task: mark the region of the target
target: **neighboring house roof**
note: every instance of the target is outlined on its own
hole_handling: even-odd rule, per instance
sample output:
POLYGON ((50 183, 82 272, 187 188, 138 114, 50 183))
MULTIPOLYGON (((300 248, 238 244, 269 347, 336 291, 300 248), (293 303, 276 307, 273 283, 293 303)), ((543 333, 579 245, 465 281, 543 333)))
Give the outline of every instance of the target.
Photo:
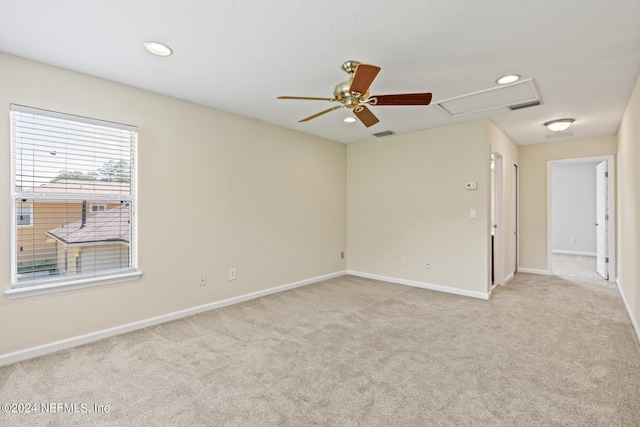
POLYGON ((31 192, 36 193, 42 190, 48 193, 69 193, 80 194, 103 195, 111 195, 130 194, 130 184, 126 182, 113 182, 101 181, 79 180, 61 180, 53 182, 45 183, 33 188, 29 187, 24 188, 24 192, 31 192))
POLYGON ((50 230, 45 234, 67 245, 95 243, 93 244, 106 243, 129 243, 130 235, 129 210, 129 206, 125 204, 119 207, 87 216, 85 226, 82 228, 82 220, 77 221, 55 229, 50 230))

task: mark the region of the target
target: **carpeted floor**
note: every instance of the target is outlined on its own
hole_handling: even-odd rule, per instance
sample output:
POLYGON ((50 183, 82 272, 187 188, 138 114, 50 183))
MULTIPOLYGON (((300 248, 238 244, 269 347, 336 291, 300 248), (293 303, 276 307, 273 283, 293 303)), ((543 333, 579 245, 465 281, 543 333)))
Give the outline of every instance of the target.
POLYGON ((85 346, 0 368, 0 403, 63 403, 87 404, 88 413, 0 414, 0 425, 84 426, 88 425, 257 426, 302 426, 313 425, 368 426, 480 425, 503 426, 557 425, 594 426, 640 426, 640 347, 614 285, 603 281, 520 274, 506 286, 496 288, 490 302, 349 276, 345 276, 97 342, 85 346), (108 405, 109 413, 93 413, 94 405, 108 405))
POLYGON ((581 256, 561 254, 553 254, 552 263, 554 275, 570 280, 588 280, 596 282, 604 280, 597 272, 596 261, 596 257, 592 256, 581 256))

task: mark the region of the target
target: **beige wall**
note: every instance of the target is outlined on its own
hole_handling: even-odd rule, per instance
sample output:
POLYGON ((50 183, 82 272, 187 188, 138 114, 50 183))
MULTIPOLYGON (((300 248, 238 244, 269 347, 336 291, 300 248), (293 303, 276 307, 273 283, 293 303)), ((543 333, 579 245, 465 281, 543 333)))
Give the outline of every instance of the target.
POLYGON ((346 147, 341 144, 99 79, 6 55, 0 54, 0 128, 0 197, 0 287, 4 291, 10 287, 10 213, 9 104, 14 103, 139 126, 139 267, 144 274, 138 281, 13 300, 0 296, 0 354, 27 348, 273 287, 345 270, 345 262, 339 254, 346 249, 346 147), (229 268, 237 268, 238 280, 231 282, 227 280, 229 268), (208 285, 201 287, 198 279, 201 274, 207 274, 208 285))
POLYGON ((503 272, 502 281, 504 284, 505 279, 510 279, 515 270, 516 243, 513 233, 517 224, 515 217, 515 213, 514 186, 516 185, 513 168, 514 163, 518 165, 519 153, 518 146, 495 125, 491 122, 488 122, 488 141, 493 150, 497 152, 503 156, 503 184, 502 188, 504 212, 503 217, 503 223, 501 227, 504 249, 502 271, 503 272))
POLYGON ((483 293, 488 293, 488 238, 489 168, 488 121, 483 120, 352 144, 347 147, 348 169, 348 232, 348 269, 352 271, 483 293), (478 182, 477 191, 466 191, 466 182, 478 182), (477 209, 477 219, 471 219, 469 215, 472 208, 477 209), (431 269, 424 267, 427 260, 431 260, 431 269), (407 265, 401 265, 401 257, 406 257, 407 265))
POLYGON ((596 138, 580 140, 565 141, 534 145, 523 146, 519 148, 520 178, 520 217, 519 268, 547 271, 547 161, 555 160, 608 155, 616 155, 617 143, 615 136, 609 136, 596 138))
POLYGON ((618 235, 617 245, 618 249, 617 268, 618 273, 617 277, 620 289, 637 332, 640 337, 640 165, 640 78, 639 78, 628 105, 618 133, 618 166, 617 170, 618 182, 618 207, 617 211, 618 235))

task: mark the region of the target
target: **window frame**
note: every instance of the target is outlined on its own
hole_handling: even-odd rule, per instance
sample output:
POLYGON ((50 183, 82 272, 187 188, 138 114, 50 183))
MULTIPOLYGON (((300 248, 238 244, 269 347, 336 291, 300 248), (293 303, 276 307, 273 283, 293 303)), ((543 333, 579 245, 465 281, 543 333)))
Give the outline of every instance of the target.
POLYGON ((117 283, 139 279, 142 273, 138 268, 138 257, 137 206, 138 200, 137 177, 138 153, 138 130, 136 126, 128 125, 64 113, 56 112, 14 104, 10 104, 10 124, 11 132, 10 136, 11 164, 11 236, 11 287, 4 291, 4 295, 10 299, 34 296, 76 289, 117 283), (13 130, 14 124, 13 111, 34 114, 88 124, 93 124, 132 131, 130 193, 126 195, 108 195, 104 194, 86 195, 81 196, 71 193, 56 194, 51 192, 31 193, 17 190, 16 183, 16 175, 17 163, 14 153, 17 145, 13 130), (114 200, 121 201, 125 200, 130 206, 130 237, 129 246, 130 267, 126 269, 75 277, 66 276, 62 278, 40 280, 18 281, 18 258, 17 254, 18 232, 19 227, 34 227, 33 213, 35 204, 39 199, 44 202, 53 200, 70 201, 77 201, 81 199, 86 200, 91 205, 105 205, 103 201, 114 200), (30 200, 31 212, 30 225, 17 225, 17 199, 30 200), (95 204, 91 204, 91 200, 101 200, 95 204))

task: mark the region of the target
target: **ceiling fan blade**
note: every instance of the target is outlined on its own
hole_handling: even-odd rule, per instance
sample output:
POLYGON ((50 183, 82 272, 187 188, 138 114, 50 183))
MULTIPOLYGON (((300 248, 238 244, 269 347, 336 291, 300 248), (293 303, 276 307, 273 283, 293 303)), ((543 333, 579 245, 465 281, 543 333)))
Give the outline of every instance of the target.
POLYGON ((361 105, 353 109, 354 113, 363 124, 367 127, 374 125, 380 121, 365 105, 361 105))
POLYGON ((342 108, 342 105, 338 105, 340 106, 333 107, 329 109, 325 110, 321 112, 308 117, 301 120, 298 121, 300 122, 304 122, 309 121, 315 118, 332 111, 342 108))
POLYGON ((277 99, 281 99, 300 100, 312 100, 331 101, 336 101, 336 99, 334 98, 325 98, 309 97, 305 97, 285 96, 278 96, 277 99))
POLYGON ((362 95, 366 94, 370 86, 380 70, 380 67, 374 65, 364 64, 359 64, 356 69, 350 88, 350 93, 356 92, 362 95))
POLYGON ((432 93, 418 93, 414 94, 405 94, 383 95, 378 95, 370 96, 370 100, 378 100, 374 102, 370 102, 370 105, 385 105, 389 106, 416 105, 429 105, 432 99, 432 93))

